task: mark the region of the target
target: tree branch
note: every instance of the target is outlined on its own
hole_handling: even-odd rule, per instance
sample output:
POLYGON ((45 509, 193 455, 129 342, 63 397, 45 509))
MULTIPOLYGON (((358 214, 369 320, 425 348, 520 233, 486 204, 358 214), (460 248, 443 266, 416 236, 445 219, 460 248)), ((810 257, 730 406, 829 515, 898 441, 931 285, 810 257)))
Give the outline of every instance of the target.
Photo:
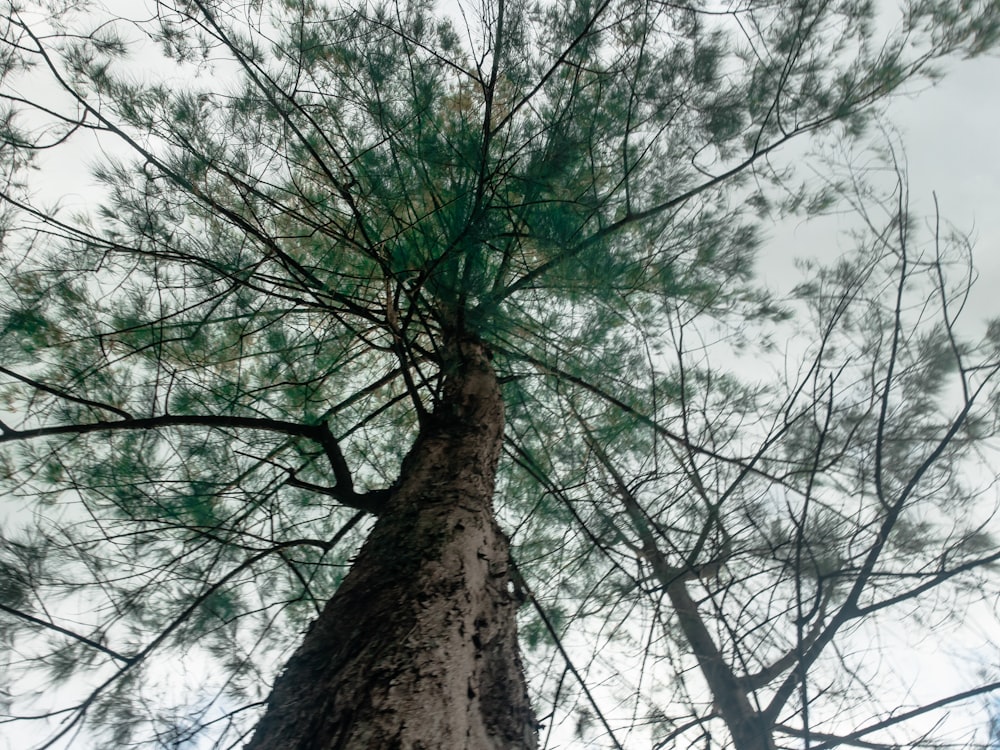
POLYGON ((98 409, 111 412, 127 420, 133 419, 132 415, 125 411, 114 406, 73 395, 54 387, 20 374, 0 365, 0 373, 4 374, 28 385, 38 390, 52 394, 60 398, 98 409))
POLYGON ((346 506, 376 514, 384 507, 387 491, 360 493, 354 491, 352 476, 338 442, 326 422, 310 425, 275 419, 248 417, 207 415, 163 415, 154 417, 125 419, 118 421, 100 421, 91 423, 63 425, 18 430, 7 427, 0 433, 0 443, 68 435, 81 435, 97 432, 147 430, 175 427, 198 426, 220 429, 246 429, 266 431, 306 438, 320 444, 330 464, 336 484, 333 488, 301 482, 298 486, 335 497, 346 506))
POLYGON ((18 618, 41 626, 45 628, 67 636, 88 646, 104 653, 126 665, 130 665, 138 657, 131 657, 125 656, 99 642, 58 625, 50 621, 44 620, 0 602, 0 611, 6 612, 18 618))
MULTIPOLYGON (((825 740, 822 744, 813 745, 811 750, 832 750, 845 744, 860 747, 882 747, 863 741, 861 738, 868 734, 891 727, 945 706, 992 692, 1000 690, 1000 681, 996 681, 966 691, 949 696, 878 722, 846 735, 822 734, 810 729, 808 734, 814 738, 825 740)), ((775 728, 794 737, 805 737, 806 733, 798 729, 780 724, 775 728)), ((893 743, 892 747, 899 746, 893 743)))

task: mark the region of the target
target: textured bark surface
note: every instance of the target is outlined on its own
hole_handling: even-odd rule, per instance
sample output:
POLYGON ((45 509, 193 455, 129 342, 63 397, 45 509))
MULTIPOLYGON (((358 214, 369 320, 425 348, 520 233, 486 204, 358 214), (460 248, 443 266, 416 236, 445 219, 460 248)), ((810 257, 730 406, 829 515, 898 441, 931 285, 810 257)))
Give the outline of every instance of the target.
POLYGON ((517 750, 537 747, 536 723, 529 704, 518 651, 514 601, 508 590, 508 542, 492 516, 492 495, 503 430, 503 409, 496 378, 481 345, 469 341, 458 346, 459 355, 446 381, 444 398, 404 462, 399 482, 349 573, 278 678, 248 750, 413 750, 422 749, 517 750))

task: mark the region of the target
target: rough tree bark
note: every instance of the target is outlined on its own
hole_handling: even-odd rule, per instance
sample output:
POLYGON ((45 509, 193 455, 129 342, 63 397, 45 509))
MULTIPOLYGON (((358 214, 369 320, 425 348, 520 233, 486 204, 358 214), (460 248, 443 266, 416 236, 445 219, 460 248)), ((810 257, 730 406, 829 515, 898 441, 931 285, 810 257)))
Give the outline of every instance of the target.
POLYGON ((503 432, 503 407, 497 380, 482 344, 465 340, 454 347, 457 354, 445 381, 443 400, 428 419, 402 467, 400 477, 351 570, 276 681, 266 709, 246 750, 416 750, 420 749, 519 750, 537 747, 537 726, 528 699, 517 643, 515 602, 508 588, 508 541, 493 518, 492 497, 503 432))

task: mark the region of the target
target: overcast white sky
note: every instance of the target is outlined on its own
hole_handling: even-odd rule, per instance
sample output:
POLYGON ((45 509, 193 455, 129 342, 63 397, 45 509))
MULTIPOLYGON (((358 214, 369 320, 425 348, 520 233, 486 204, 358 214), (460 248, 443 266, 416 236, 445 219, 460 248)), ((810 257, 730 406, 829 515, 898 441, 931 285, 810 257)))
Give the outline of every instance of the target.
MULTIPOLYGON (((969 236, 974 244, 974 263, 980 275, 959 326, 968 336, 981 334, 986 319, 1000 317, 1000 56, 949 62, 945 79, 933 87, 927 84, 912 88, 910 95, 897 97, 889 106, 887 121, 899 131, 907 165, 911 214, 933 220, 935 193, 943 221, 969 236)), ((879 635, 900 651, 901 660, 885 659, 886 667, 912 681, 909 700, 968 689, 978 667, 1000 668, 1000 643, 995 634, 978 623, 996 623, 990 612, 997 602, 980 602, 975 611, 966 612, 962 632, 952 639, 942 632, 932 641, 914 640, 917 634, 900 621, 901 632, 879 635)), ((805 222, 798 220, 774 227, 760 257, 758 269, 763 278, 779 290, 788 291, 791 261, 797 257, 832 258, 832 254, 848 250, 852 245, 847 232, 857 225, 855 216, 844 214, 805 222)), ((992 475, 997 471, 996 465, 984 469, 992 475)))
POLYGON ((902 129, 910 168, 911 197, 918 209, 929 212, 932 208, 931 190, 936 191, 943 215, 960 230, 971 232, 976 246, 976 262, 982 276, 969 313, 976 317, 1000 315, 997 293, 1000 288, 1000 56, 953 63, 948 76, 940 85, 915 97, 895 101, 889 113, 902 129))
MULTIPOLYGON (((910 93, 892 100, 887 119, 901 133, 908 169, 911 210, 916 216, 933 217, 934 207, 933 196, 936 192, 943 220, 974 239, 975 261, 980 277, 966 313, 966 323, 1000 315, 997 292, 1000 288, 1000 57, 982 57, 971 60, 953 60, 946 65, 947 76, 935 86, 924 84, 910 87, 910 93)), ((851 215, 805 222, 799 220, 773 228, 772 242, 765 245, 759 268, 766 280, 781 285, 792 258, 848 250, 850 243, 845 232, 855 223, 851 215)))

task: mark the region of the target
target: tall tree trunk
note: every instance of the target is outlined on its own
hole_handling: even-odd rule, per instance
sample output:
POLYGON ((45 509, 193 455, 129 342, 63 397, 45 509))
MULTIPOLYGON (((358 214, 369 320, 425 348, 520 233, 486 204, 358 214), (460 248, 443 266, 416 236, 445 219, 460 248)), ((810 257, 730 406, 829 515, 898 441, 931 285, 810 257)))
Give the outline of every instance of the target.
POLYGON ((730 733, 735 750, 775 750, 772 734, 767 723, 752 706, 747 693, 726 662, 697 610, 697 605, 688 591, 685 582, 680 578, 676 578, 665 587, 681 628, 691 648, 711 692, 716 710, 725 723, 730 733))
POLYGON ((481 343, 464 341, 455 346, 456 357, 445 382, 443 399, 404 461, 399 481, 350 571, 276 681, 264 714, 246 750, 413 750, 422 749, 517 750, 537 747, 537 727, 530 707, 518 651, 514 602, 508 590, 508 542, 493 517, 492 497, 503 432, 503 407, 496 378, 481 343))

